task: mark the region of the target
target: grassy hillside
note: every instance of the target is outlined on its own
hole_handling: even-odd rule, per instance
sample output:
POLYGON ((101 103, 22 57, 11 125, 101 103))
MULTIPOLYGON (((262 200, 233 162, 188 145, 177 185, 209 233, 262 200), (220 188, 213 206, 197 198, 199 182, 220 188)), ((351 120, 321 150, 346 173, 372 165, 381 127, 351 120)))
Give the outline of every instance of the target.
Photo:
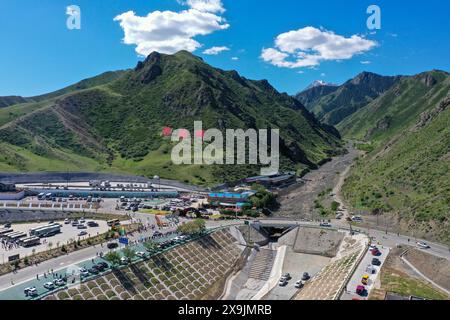
POLYGON ((369 152, 357 161, 343 187, 344 196, 354 208, 374 214, 384 213, 399 216, 402 230, 415 229, 418 235, 450 243, 450 228, 449 224, 450 196, 450 111, 448 107, 450 103, 450 76, 443 72, 434 71, 403 79, 382 96, 356 113, 339 125, 346 137, 368 141, 364 148, 369 152))
POLYGON ((186 52, 181 52, 175 55, 152 54, 134 69, 114 74, 108 73, 54 93, 36 98, 37 102, 8 107, 0 110, 0 142, 5 154, 0 160, 0 167, 7 171, 30 171, 55 170, 65 165, 67 170, 130 172, 150 176, 157 174, 164 178, 171 178, 193 183, 206 184, 241 178, 259 172, 258 166, 174 166, 170 160, 171 144, 170 139, 161 137, 163 127, 186 128, 192 132, 194 120, 202 120, 204 129, 216 128, 222 131, 226 129, 264 129, 279 128, 281 137, 282 169, 301 170, 312 167, 339 151, 340 141, 334 129, 320 124, 298 101, 284 94, 280 94, 266 81, 251 81, 240 76, 237 72, 219 70, 204 63, 201 59, 186 52))

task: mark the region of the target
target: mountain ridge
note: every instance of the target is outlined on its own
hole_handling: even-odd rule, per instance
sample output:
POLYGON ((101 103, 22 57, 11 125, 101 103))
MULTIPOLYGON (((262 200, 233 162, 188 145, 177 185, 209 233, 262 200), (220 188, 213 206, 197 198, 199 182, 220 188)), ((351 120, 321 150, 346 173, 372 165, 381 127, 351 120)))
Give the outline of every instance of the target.
POLYGON ((217 128, 221 130, 228 128, 258 129, 282 128, 280 137, 282 161, 282 167, 300 172, 316 166, 340 150, 341 143, 337 132, 334 128, 323 125, 296 100, 286 94, 279 93, 267 80, 254 81, 242 77, 235 71, 226 71, 209 66, 202 59, 182 50, 174 55, 152 53, 134 68, 122 71, 118 74, 85 80, 85 86, 76 85, 40 97, 38 102, 6 107, 0 114, 0 148, 4 155, 0 159, 0 171, 43 171, 51 169, 82 170, 123 172, 150 176, 156 174, 162 177, 174 178, 200 184, 233 180, 258 172, 256 167, 240 166, 195 166, 183 168, 173 165, 170 160, 171 143, 160 135, 164 127, 192 129, 194 120, 202 120, 205 128, 217 128), (15 111, 13 117, 8 111, 15 111))

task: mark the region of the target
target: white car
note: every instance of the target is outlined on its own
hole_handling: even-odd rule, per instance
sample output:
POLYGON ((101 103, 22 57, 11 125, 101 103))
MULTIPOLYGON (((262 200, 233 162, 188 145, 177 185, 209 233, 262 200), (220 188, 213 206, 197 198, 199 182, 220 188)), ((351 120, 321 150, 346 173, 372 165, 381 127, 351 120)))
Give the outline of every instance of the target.
POLYGON ((36 287, 28 287, 24 289, 24 292, 26 296, 36 296, 38 295, 36 287))
POLYGON ((64 220, 64 224, 70 224, 71 222, 71 220, 67 218, 64 220))
POLYGON ((421 248, 425 249, 429 249, 430 247, 427 243, 423 242, 417 242, 417 245, 421 248))
POLYGON ((288 283, 288 282, 285 278, 281 278, 279 281, 279 286, 282 287, 286 286, 288 283))
POLYGON ((54 279, 54 285, 58 286, 59 287, 64 286, 65 284, 64 280, 60 279, 56 279, 55 281, 54 279))
POLYGON ((304 281, 300 280, 295 283, 295 288, 299 289, 303 287, 305 283, 304 281))
POLYGON ((83 277, 87 277, 91 274, 86 270, 88 269, 82 268, 80 268, 79 271, 80 271, 80 275, 83 277))
POLYGON ((129 258, 123 257, 122 256, 120 260, 122 264, 128 264, 129 260, 127 259, 129 258))
POLYGON ((48 282, 44 284, 44 288, 48 289, 49 290, 53 290, 55 287, 54 283, 52 282, 48 282))

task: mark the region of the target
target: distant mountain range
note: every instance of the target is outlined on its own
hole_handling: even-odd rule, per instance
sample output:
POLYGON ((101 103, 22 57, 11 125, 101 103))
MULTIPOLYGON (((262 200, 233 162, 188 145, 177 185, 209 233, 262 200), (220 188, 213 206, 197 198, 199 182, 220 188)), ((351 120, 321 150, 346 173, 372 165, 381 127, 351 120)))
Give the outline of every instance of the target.
POLYGON ((0 171, 45 171, 52 170, 125 172, 150 176, 157 174, 164 178, 170 178, 198 184, 206 184, 233 180, 258 173, 258 168, 254 166, 174 166, 170 160, 171 140, 160 136, 164 127, 193 129, 194 120, 202 120, 204 128, 233 129, 261 129, 280 128, 282 169, 300 172, 313 168, 340 151, 340 136, 335 128, 320 123, 298 100, 277 91, 265 80, 253 81, 240 76, 236 71, 224 71, 210 66, 201 59, 185 51, 172 55, 153 53, 133 69, 115 72, 108 72, 55 92, 32 98, 0 99, 5 105, 0 111, 0 171))
POLYGON ((342 136, 349 139, 360 141, 359 148, 369 153, 357 161, 343 187, 344 196, 353 208, 373 214, 385 213, 396 216, 399 220, 397 227, 404 232, 414 230, 415 235, 450 243, 450 182, 450 74, 444 71, 433 70, 413 76, 387 77, 365 72, 350 80, 337 88, 324 86, 309 89, 296 96, 301 101, 325 123, 336 125, 342 136))
POLYGON ((340 86, 325 84, 312 87, 296 95, 297 99, 304 104, 306 108, 315 114, 319 120, 330 125, 335 125, 361 108, 382 94, 402 77, 393 77, 381 76, 373 73, 363 72, 354 78, 346 82, 340 86))
POLYGON ((316 80, 312 82, 305 90, 308 90, 313 88, 326 86, 327 87, 336 87, 339 85, 335 84, 326 82, 322 80, 316 80))

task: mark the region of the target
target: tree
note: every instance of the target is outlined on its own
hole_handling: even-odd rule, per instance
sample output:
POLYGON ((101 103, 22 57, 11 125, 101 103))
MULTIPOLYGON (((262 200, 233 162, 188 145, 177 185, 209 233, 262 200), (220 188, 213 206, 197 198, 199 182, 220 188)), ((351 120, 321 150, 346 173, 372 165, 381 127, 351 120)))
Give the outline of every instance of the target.
POLYGON ((136 251, 133 249, 129 247, 125 247, 122 251, 123 255, 127 258, 128 262, 131 262, 132 260, 136 255, 136 251))
POLYGON ((193 235, 202 233, 206 228, 205 221, 202 219, 196 219, 196 220, 189 222, 185 223, 178 227, 177 231, 183 234, 188 235, 193 235))
POLYGON ((121 260, 120 254, 114 251, 112 251, 108 253, 104 256, 104 259, 109 262, 110 262, 113 267, 113 268, 118 265, 120 264, 121 260))
POLYGON ((272 193, 266 190, 263 186, 259 185, 254 185, 253 187, 252 185, 252 190, 256 191, 256 194, 255 194, 249 199, 253 207, 255 207, 259 209, 268 208, 275 208, 279 205, 278 204, 276 200, 276 196, 272 193))
POLYGON ((158 247, 158 246, 155 242, 151 241, 144 243, 144 247, 147 248, 145 249, 151 253, 153 253, 157 251, 158 247))

